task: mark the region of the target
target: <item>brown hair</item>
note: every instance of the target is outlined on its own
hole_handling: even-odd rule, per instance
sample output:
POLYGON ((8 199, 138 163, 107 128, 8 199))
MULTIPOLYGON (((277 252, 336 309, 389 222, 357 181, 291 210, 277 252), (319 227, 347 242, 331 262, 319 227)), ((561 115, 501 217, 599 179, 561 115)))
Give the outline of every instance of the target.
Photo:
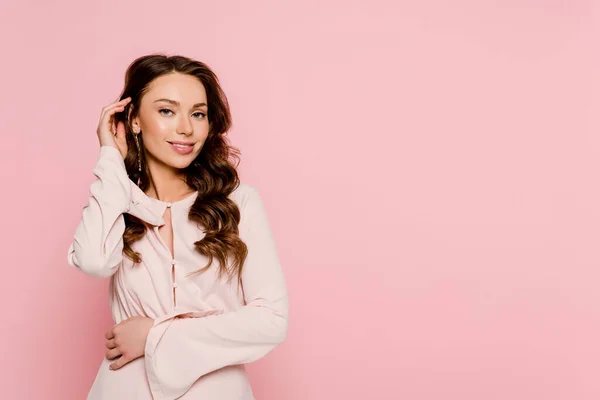
MULTIPOLYGON (((136 58, 126 70, 124 87, 120 99, 132 97, 128 107, 122 112, 115 115, 115 120, 125 122, 128 149, 125 164, 129 176, 135 183, 140 179, 139 187, 144 192, 150 184, 141 134, 139 137, 142 163, 142 173, 138 173, 137 148, 130 120, 138 114, 142 96, 147 92, 150 83, 159 76, 176 72, 196 77, 203 85, 206 91, 208 107, 209 133, 200 153, 191 165, 185 169, 185 181, 190 187, 198 191, 198 195, 190 210, 188 218, 198 224, 205 234, 202 239, 194 243, 195 249, 209 260, 208 264, 192 274, 201 273, 210 267, 215 259, 219 262, 218 278, 226 273, 231 280, 237 273, 239 285, 241 281, 241 270, 247 254, 247 247, 239 236, 240 211, 235 203, 228 197, 240 184, 236 168, 239 163, 239 150, 229 144, 225 135, 231 126, 231 115, 227 99, 214 72, 205 64, 180 55, 170 56, 159 54, 153 54, 136 58)), ((123 253, 135 263, 141 262, 141 254, 133 251, 131 244, 140 239, 146 234, 147 226, 143 221, 129 214, 124 214, 126 227, 123 237, 124 241, 123 253)))

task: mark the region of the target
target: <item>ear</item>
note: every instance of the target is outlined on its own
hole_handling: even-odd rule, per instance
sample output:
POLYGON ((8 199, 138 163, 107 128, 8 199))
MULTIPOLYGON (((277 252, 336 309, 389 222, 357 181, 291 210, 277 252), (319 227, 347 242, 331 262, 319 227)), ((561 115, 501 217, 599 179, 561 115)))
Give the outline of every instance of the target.
POLYGON ((133 131, 136 134, 140 132, 139 118, 137 116, 133 118, 131 118, 132 113, 132 109, 133 108, 129 107, 128 114, 128 120, 133 131))

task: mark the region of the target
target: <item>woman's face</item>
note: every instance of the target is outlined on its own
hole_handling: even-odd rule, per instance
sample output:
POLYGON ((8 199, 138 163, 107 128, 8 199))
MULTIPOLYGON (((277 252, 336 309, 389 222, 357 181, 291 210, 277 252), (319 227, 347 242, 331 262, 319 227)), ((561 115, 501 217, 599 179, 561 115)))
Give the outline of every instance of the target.
POLYGON ((207 115, 207 101, 205 87, 196 77, 179 73, 171 73, 157 78, 150 83, 147 91, 142 97, 138 115, 131 121, 134 131, 141 131, 148 165, 151 169, 161 165, 177 169, 183 169, 190 165, 200 152, 209 132, 209 123, 207 115))

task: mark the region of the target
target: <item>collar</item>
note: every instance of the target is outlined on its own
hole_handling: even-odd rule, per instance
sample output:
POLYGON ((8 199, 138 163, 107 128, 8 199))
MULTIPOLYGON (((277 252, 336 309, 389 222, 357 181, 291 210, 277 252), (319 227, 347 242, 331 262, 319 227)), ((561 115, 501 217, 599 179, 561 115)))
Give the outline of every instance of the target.
POLYGON ((142 191, 136 184, 131 181, 130 183, 131 191, 131 199, 127 213, 136 217, 154 226, 161 226, 165 224, 163 217, 167 207, 175 208, 190 207, 194 202, 198 194, 197 190, 183 199, 175 202, 165 202, 149 196, 142 191))

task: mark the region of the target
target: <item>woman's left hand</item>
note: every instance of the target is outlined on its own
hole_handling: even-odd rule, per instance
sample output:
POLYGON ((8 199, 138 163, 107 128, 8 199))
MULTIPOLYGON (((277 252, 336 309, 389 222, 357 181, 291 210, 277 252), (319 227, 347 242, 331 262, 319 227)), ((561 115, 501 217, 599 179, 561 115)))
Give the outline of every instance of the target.
POLYGON ((110 370, 115 370, 140 357, 144 356, 144 352, 147 336, 154 323, 153 319, 146 317, 136 316, 127 319, 116 325, 106 334, 107 344, 106 358, 110 360, 118 358, 115 362, 110 365, 110 370))

